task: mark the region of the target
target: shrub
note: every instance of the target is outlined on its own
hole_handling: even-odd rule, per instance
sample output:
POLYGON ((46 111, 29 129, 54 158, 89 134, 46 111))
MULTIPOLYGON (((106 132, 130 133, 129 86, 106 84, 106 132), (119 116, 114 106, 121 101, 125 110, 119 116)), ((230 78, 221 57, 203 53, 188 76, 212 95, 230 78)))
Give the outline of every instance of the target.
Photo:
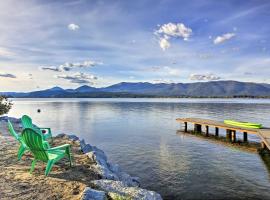
POLYGON ((0 96, 0 116, 4 114, 8 113, 12 106, 11 100, 10 102, 7 98, 8 97, 3 96, 0 96))

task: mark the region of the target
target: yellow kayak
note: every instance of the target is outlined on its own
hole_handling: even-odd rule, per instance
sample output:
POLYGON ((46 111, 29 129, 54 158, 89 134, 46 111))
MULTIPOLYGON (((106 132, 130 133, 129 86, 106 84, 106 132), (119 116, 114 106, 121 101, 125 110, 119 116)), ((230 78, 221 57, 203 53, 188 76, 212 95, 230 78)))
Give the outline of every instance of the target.
POLYGON ((230 125, 237 126, 245 128, 259 129, 262 128, 262 124, 255 123, 245 122, 240 121, 228 120, 224 120, 224 123, 230 125))

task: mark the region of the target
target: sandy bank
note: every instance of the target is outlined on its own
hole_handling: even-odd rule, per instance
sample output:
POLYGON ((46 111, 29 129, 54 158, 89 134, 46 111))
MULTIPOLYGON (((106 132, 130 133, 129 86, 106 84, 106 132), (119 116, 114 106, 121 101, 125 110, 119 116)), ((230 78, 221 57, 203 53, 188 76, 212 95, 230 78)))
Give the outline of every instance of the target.
MULTIPOLYGON (((104 152, 96 147, 87 144, 74 135, 67 135, 63 134, 56 136, 51 146, 57 146, 66 143, 72 144, 72 151, 74 162, 74 166, 70 168, 66 159, 59 161, 53 168, 48 177, 44 177, 45 164, 41 162, 37 163, 35 170, 32 175, 29 173, 32 157, 30 153, 24 155, 21 161, 17 161, 17 153, 19 145, 17 141, 7 133, 7 124, 5 118, 0 118, 0 198, 4 199, 90 199, 143 199, 151 200, 162 199, 158 193, 140 188, 138 178, 132 177, 120 169, 118 165, 109 163, 104 152)), ((12 119, 15 128, 19 133, 21 130, 20 120, 12 119)))

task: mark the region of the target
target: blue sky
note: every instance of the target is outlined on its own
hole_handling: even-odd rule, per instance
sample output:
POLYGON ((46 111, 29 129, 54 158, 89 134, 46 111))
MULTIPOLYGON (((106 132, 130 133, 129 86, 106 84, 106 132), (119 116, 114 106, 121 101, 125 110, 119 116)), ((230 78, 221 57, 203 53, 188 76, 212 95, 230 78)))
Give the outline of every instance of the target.
POLYGON ((256 0, 228 0, 224 1, 208 0, 159 0, 116 1, 106 0, 29 1, 24 0, 20 1, 9 0, 0 2, 0 91, 28 91, 48 88, 56 85, 66 88, 75 88, 84 84, 101 87, 124 81, 129 82, 191 82, 215 80, 228 80, 249 81, 270 83, 270 44, 269 40, 270 30, 270 1, 256 0))

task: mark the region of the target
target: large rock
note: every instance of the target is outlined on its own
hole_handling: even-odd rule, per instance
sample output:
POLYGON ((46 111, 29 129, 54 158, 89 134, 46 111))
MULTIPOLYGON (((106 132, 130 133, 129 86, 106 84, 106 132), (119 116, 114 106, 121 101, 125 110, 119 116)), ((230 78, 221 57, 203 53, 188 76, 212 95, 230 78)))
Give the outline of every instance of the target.
POLYGON ((125 182, 125 184, 129 186, 136 187, 140 186, 139 177, 133 177, 126 173, 127 172, 122 172, 121 170, 121 172, 117 174, 119 178, 119 180, 122 180, 120 181, 125 182))
POLYGON ((90 182, 100 189, 109 193, 109 192, 116 193, 127 198, 129 198, 135 200, 162 200, 161 196, 158 193, 139 188, 140 187, 128 187, 124 182, 120 181, 107 180, 101 179, 102 180, 97 180, 90 182))
POLYGON ((119 180, 118 176, 110 170, 109 166, 107 162, 107 158, 103 151, 92 151, 88 153, 87 152, 87 156, 91 159, 96 162, 96 168, 98 172, 101 176, 102 178, 106 179, 115 180, 119 180))
POLYGON ((81 146, 83 146, 82 151, 87 154, 87 156, 95 162, 96 162, 96 167, 97 171, 101 176, 103 179, 118 180, 125 182, 128 186, 139 186, 139 181, 137 177, 132 177, 128 174, 124 172, 120 169, 119 165, 115 164, 112 164, 107 161, 107 157, 105 153, 97 147, 87 144, 83 141, 81 146))
POLYGON ((95 150, 94 151, 92 147, 92 149, 93 151, 91 151, 87 153, 88 157, 95 161, 99 164, 101 165, 105 165, 109 164, 107 162, 107 157, 103 151, 98 149, 95 150))
POLYGON ((88 154, 86 153, 93 151, 93 147, 89 144, 86 144, 84 139, 82 139, 81 141, 80 139, 80 144, 81 150, 84 154, 88 154))
POLYGON ((129 186, 131 186, 135 187, 140 185, 139 178, 137 177, 133 177, 128 174, 127 173, 122 171, 118 164, 109 164, 109 169, 118 176, 119 180, 126 183, 129 186))
POLYGON ((66 137, 67 135, 63 133, 58 134, 56 137, 61 137, 59 138, 63 137, 66 137))
POLYGON ((89 187, 86 187, 82 195, 81 200, 105 200, 107 199, 106 194, 104 191, 101 191, 95 190, 89 187))
POLYGON ((78 141, 79 139, 79 137, 75 135, 67 135, 70 140, 74 141, 78 141))
POLYGON ((19 118, 15 118, 6 116, 1 116, 0 119, 0 121, 3 121, 7 122, 8 120, 13 123, 21 123, 21 120, 19 118))

